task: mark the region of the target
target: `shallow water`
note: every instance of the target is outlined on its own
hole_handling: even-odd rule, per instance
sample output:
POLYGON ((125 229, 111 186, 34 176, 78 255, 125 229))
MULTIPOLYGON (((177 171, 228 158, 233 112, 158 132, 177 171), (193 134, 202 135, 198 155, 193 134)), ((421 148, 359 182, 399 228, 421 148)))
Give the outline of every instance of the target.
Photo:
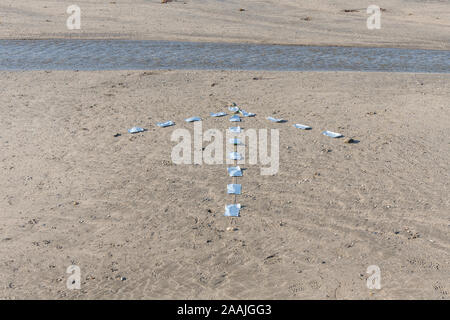
POLYGON ((109 40, 64 40, 0 40, 0 70, 120 70, 143 69, 179 69, 222 70, 262 70, 285 71, 374 71, 409 72, 450 73, 450 51, 381 48, 297 46, 246 44, 184 42, 159 41, 109 40))

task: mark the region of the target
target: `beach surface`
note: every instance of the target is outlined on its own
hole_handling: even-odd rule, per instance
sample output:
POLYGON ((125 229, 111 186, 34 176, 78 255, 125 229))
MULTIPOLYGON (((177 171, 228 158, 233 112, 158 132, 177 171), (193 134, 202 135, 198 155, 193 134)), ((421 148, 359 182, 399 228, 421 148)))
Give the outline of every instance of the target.
MULTIPOLYGON (((0 299, 32 298, 161 299, 448 299, 450 267, 449 174, 450 74, 430 74, 326 72, 128 71, 79 72, 74 71, 38 71, 34 72, 0 72, 0 257, 0 299), (241 165, 246 169, 240 181, 244 192, 237 199, 244 207, 239 218, 224 217, 224 207, 234 199, 226 193, 226 184, 231 183, 226 164, 206 165, 175 165, 171 160, 171 134, 181 127, 192 132, 193 124, 185 123, 183 119, 193 116, 203 117, 203 130, 214 128, 225 131, 231 124, 227 118, 210 118, 209 112, 228 111, 224 106, 233 101, 257 116, 245 119, 240 125, 246 129, 280 129, 280 171, 272 176, 260 175, 260 165, 241 165), (80 290, 68 290, 66 269, 71 265, 80 266, 82 283, 80 290), (381 290, 368 290, 366 268, 377 264, 381 273, 381 290), (324 129, 342 133, 345 138, 333 139, 320 134, 324 129), (131 135, 126 131, 134 125, 146 128, 147 132, 131 135), (159 128, 155 123, 168 120, 176 121, 175 127, 159 128), (293 123, 309 124, 313 130, 305 131, 294 128, 293 123), (288 119, 287 123, 270 123, 266 116, 288 119), (360 143, 348 144, 344 140, 351 137, 360 143)), ((159 10, 189 10, 194 2, 172 3, 159 10)), ((55 12, 56 2, 37 2, 49 6, 49 15, 55 12)), ((257 4, 247 6, 250 15, 257 4)), ((151 1, 140 6, 155 6, 151 1)), ((45 12, 41 5, 35 12, 45 12)), ((117 8, 121 2, 106 8, 117 8)))
POLYGON ((251 0, 247 1, 227 0, 193 0, 173 1, 162 4, 160 0, 122 0, 118 1, 78 0, 74 3, 81 8, 81 30, 68 30, 65 23, 69 16, 66 11, 69 4, 55 0, 28 1, 24 0, 3 0, 0 4, 0 39, 80 38, 85 39, 130 39, 259 43, 276 44, 358 46, 440 49, 450 50, 450 13, 448 1, 384 0, 374 3, 383 9, 381 13, 381 30, 368 30, 366 22, 368 17, 367 8, 372 2, 357 0, 328 1, 324 0, 251 0))

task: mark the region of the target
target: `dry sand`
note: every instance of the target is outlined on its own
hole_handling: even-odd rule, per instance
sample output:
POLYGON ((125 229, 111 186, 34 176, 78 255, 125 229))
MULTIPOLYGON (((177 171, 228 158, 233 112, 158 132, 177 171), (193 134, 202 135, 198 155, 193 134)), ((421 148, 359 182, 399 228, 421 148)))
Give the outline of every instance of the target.
POLYGON ((250 0, 246 1, 228 0, 185 0, 161 4, 159 0, 120 0, 114 1, 92 0, 77 0, 69 3, 56 0, 29 1, 25 0, 2 0, 0 4, 0 39, 77 38, 112 38, 135 39, 273 43, 313 45, 370 46, 445 49, 450 49, 450 5, 448 0, 382 0, 378 1, 346 0, 333 1, 323 0, 250 0), (375 4, 386 10, 381 13, 381 30, 367 30, 366 21, 369 16, 366 11, 369 4, 375 4), (66 21, 69 16, 65 11, 70 4, 77 4, 81 9, 81 30, 69 31, 66 27, 66 21), (357 12, 343 12, 347 9, 353 9, 357 12))
POLYGON ((449 123, 450 75, 369 73, 245 72, 171 71, 43 72, 0 72, 0 257, 0 298, 253 298, 326 299, 449 298, 449 190, 449 123), (222 110, 227 101, 234 101, 258 115, 241 123, 245 128, 280 128, 280 172, 273 176, 261 176, 257 165, 247 165, 242 179, 243 195, 238 198, 245 207, 240 218, 223 218, 224 205, 231 201, 225 189, 230 180, 226 173, 226 165, 174 165, 171 161, 171 133, 177 128, 193 128, 182 119, 196 115, 205 117, 203 128, 228 128, 228 118, 209 118, 209 112, 222 110), (78 291, 66 290, 66 268, 72 264, 80 265, 82 274, 82 288, 78 291), (366 285, 368 265, 378 265, 381 270, 381 290, 367 290, 366 285), (360 140, 359 144, 347 144, 341 139, 332 139, 319 134, 325 128, 360 140), (148 128, 146 133, 131 135, 125 131, 136 124, 148 128), (155 121, 176 120, 176 128, 156 128, 155 121), (264 119, 269 115, 286 118, 289 123, 273 124, 264 119), (291 127, 296 122, 311 125, 312 131, 302 131, 291 127), (239 230, 225 231, 231 225, 239 230))

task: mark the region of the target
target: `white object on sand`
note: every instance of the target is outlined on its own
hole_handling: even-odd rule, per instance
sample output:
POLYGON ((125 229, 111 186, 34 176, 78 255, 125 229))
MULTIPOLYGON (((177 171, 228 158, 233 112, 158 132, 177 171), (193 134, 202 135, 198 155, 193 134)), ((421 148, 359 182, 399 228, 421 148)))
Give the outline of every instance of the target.
POLYGON ((274 117, 268 117, 267 119, 273 122, 282 123, 287 121, 283 119, 272 118, 274 117))
POLYGON ((227 187, 227 193, 230 194, 235 194, 240 195, 241 193, 241 184, 228 184, 227 187))
POLYGON ((225 112, 219 112, 217 113, 211 113, 209 114, 213 117, 221 117, 227 115, 225 112))
POLYGON ((245 117, 253 117, 257 115, 254 113, 246 112, 245 110, 241 110, 241 114, 245 117))
POLYGON ((234 167, 229 167, 227 168, 228 172, 231 177, 241 177, 242 175, 242 171, 240 167, 238 166, 234 167))
POLYGON ((192 117, 185 119, 186 122, 190 122, 201 121, 201 118, 199 117, 192 117))
POLYGON ((146 131, 144 130, 146 129, 139 127, 134 127, 130 129, 128 129, 128 132, 132 134, 142 132, 146 131))
POLYGON ((229 143, 235 145, 239 145, 241 144, 241 140, 237 138, 231 138, 233 139, 229 139, 229 143))
POLYGON ((321 133, 324 135, 332 138, 339 138, 344 136, 342 134, 329 131, 325 131, 321 133))
POLYGON ((230 152, 229 154, 229 158, 232 160, 241 160, 242 158, 241 154, 237 152, 230 152))
POLYGON ((228 119, 232 122, 240 122, 241 120, 241 119, 238 115, 234 115, 228 119))

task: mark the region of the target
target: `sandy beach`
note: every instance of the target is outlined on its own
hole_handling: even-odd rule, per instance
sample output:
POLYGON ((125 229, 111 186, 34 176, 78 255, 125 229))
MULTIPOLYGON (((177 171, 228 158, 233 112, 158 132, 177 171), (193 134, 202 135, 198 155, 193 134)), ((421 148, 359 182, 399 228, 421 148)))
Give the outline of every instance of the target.
MULTIPOLYGON (((0 72, 0 299, 449 299, 450 267, 450 167, 449 128, 450 74, 362 72, 310 72, 145 70, 121 71, 46 71, 0 72), (234 201, 225 188, 230 181, 226 164, 178 165, 172 162, 172 133, 178 129, 194 130, 184 118, 201 116, 203 131, 210 129, 225 131, 232 125, 227 118, 211 118, 210 112, 228 111, 226 105, 232 102, 257 115, 240 123, 244 129, 279 129, 280 170, 275 175, 260 175, 261 165, 244 164, 240 202, 243 206, 240 218, 223 217, 225 205, 234 201), (81 271, 81 290, 67 290, 68 266, 77 264, 81 271), (380 268, 381 290, 367 289, 367 268, 373 264, 380 268), (340 132, 344 137, 337 140, 320 134, 325 130, 340 132), (126 130, 136 125, 148 129, 144 133, 130 134, 126 130), (174 127, 158 128, 156 122, 174 120, 174 127), (270 123, 267 116, 286 119, 287 123, 270 123), (309 124, 311 130, 295 129, 293 123, 309 124), (351 137, 358 143, 345 143, 351 137)), ((368 1, 232 0, 179 0, 162 4, 160 0, 77 0, 74 4, 53 0, 2 0, 0 4, 0 39, 117 39, 407 48, 450 50, 450 14, 449 1, 385 0, 374 3, 382 8, 380 30, 368 30, 366 25, 368 1), (81 8, 81 30, 67 30, 68 5, 75 4, 81 8)))
MULTIPOLYGON (((38 71, 34 72, 0 72, 0 235, 0 299, 56 298, 103 299, 145 298, 194 299, 228 298, 235 299, 449 299, 449 248, 449 122, 450 74, 428 74, 323 72, 119 71, 105 72, 38 71), (244 207, 239 218, 223 217, 224 207, 228 202, 226 165, 174 165, 171 160, 171 133, 178 128, 193 129, 182 120, 191 116, 203 116, 203 128, 227 129, 230 125, 228 118, 210 118, 208 112, 227 111, 224 107, 231 100, 258 116, 242 121, 243 128, 278 128, 280 133, 280 170, 275 176, 261 176, 259 165, 246 165, 242 179, 243 193, 239 198, 244 207), (81 290, 66 290, 66 268, 73 264, 80 266, 82 278, 81 290), (381 290, 369 290, 366 286, 368 265, 379 265, 381 272, 381 290), (360 141, 354 145, 321 135, 322 130, 336 131, 360 141), (158 129, 155 122, 173 119, 177 126, 158 129), (147 132, 131 135, 126 130, 134 125, 148 128, 147 132), (267 116, 289 119, 287 123, 274 124, 266 120, 267 116), (304 131, 293 128, 292 123, 310 124, 312 130, 304 131)), ((182 3, 174 3, 173 8, 184 11, 182 3)))
POLYGON ((53 0, 28 1, 24 0, 3 0, 0 4, 0 39, 26 39, 61 38, 106 39, 116 38, 123 39, 173 40, 194 41, 239 42, 278 44, 356 46, 442 49, 450 50, 450 12, 447 1, 394 0, 373 2, 349 0, 328 1, 324 0, 250 0, 246 1, 228 0, 180 0, 162 4, 160 0, 122 0, 112 1, 90 0, 79 0, 69 3, 53 0), (366 24, 369 14, 365 11, 370 4, 375 4, 383 9, 381 17, 381 30, 368 30, 366 24), (70 4, 77 4, 81 10, 81 30, 68 30, 65 23, 69 16, 66 11, 70 4))

